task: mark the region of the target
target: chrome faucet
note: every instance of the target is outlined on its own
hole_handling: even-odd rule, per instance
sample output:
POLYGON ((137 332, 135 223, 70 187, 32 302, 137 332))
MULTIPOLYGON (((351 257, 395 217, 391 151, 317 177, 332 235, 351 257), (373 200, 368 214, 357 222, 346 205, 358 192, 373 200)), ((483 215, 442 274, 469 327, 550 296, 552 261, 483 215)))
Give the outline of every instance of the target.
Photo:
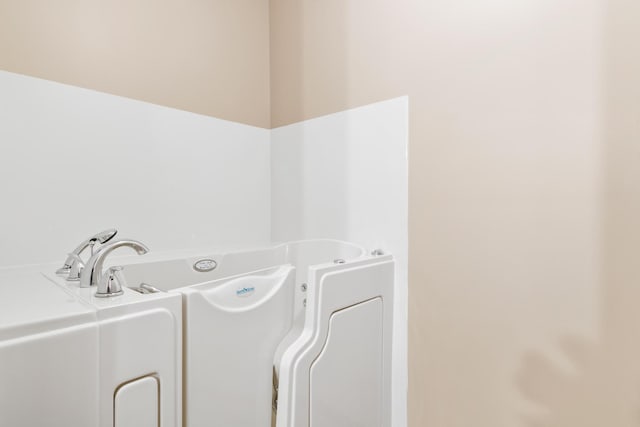
POLYGON ((85 265, 79 255, 89 246, 91 249, 91 257, 94 253, 94 247, 96 243, 104 244, 112 239, 117 234, 117 230, 113 229, 108 229, 88 238, 79 244, 77 248, 70 253, 65 261, 63 266, 56 271, 56 274, 61 276, 68 275, 68 280, 75 281, 79 280, 80 274, 85 265))
POLYGON ((87 266, 80 278, 80 287, 85 288, 92 286, 98 286, 96 297, 107 297, 121 295, 123 292, 124 279, 122 275, 122 267, 112 267, 108 269, 107 274, 103 273, 103 265, 106 257, 113 251, 121 247, 129 247, 133 249, 140 255, 146 254, 149 250, 145 245, 140 242, 135 240, 124 239, 116 241, 104 246, 91 257, 87 263, 87 266))

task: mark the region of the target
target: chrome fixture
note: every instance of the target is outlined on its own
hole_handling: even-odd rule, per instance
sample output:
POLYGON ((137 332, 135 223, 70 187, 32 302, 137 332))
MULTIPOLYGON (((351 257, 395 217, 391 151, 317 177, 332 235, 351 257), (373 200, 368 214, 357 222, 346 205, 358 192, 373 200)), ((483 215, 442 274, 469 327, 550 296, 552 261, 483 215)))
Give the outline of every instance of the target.
POLYGON ((131 289, 142 294, 149 294, 161 292, 161 290, 153 286, 146 283, 141 283, 139 287, 130 287, 130 290, 131 289))
POLYGON ((124 279, 122 275, 122 267, 112 267, 108 269, 106 275, 103 271, 103 265, 106 257, 114 250, 123 247, 129 247, 133 249, 140 255, 146 254, 149 250, 145 245, 138 241, 132 240, 125 239, 116 241, 104 246, 91 257, 87 263, 86 269, 81 276, 80 283, 80 287, 85 288, 92 286, 98 286, 96 297, 107 297, 120 295, 123 293, 124 279))
POLYGON ((117 229, 108 229, 90 237, 78 245, 78 247, 70 253, 65 261, 63 266, 56 271, 56 274, 62 276, 69 275, 68 280, 76 281, 79 280, 80 273, 84 265, 81 258, 79 256, 87 247, 91 247, 91 257, 94 253, 94 247, 96 243, 104 244, 111 240, 117 233, 117 229))
POLYGON ((124 293, 123 289, 123 285, 125 285, 125 280, 122 274, 123 266, 114 266, 107 269, 107 272, 103 275, 98 285, 98 289, 95 295, 101 298, 121 295, 124 293))
POLYGON ((383 250, 381 249, 376 249, 371 252, 372 257, 373 256, 381 256, 385 254, 383 250))
POLYGON ((156 293, 161 292, 161 290, 153 286, 146 283, 141 283, 140 285, 140 289, 141 289, 147 293, 156 293))
POLYGON ((68 273, 67 280, 72 281, 80 281, 80 275, 85 266, 84 262, 79 255, 71 252, 68 256, 74 259, 71 265, 70 269, 68 273))
POLYGON ((217 263, 214 259, 206 258, 205 259, 201 259, 195 262, 193 266, 193 270, 200 272, 209 272, 213 270, 217 267, 217 263))

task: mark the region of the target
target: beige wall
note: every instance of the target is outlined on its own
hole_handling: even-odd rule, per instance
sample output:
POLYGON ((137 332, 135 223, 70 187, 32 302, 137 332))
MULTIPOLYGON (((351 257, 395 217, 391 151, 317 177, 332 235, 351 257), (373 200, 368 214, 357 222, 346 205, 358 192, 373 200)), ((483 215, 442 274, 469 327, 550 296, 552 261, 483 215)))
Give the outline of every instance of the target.
POLYGON ((271 0, 272 126, 277 126, 400 95, 410 95, 410 220, 409 419, 411 427, 638 426, 640 402, 640 311, 636 309, 640 295, 640 55, 636 41, 640 39, 640 7, 635 0, 397 0, 271 0))
POLYGON ((262 127, 269 127, 269 43, 268 0, 212 0, 208 1, 124 0, 0 0, 0 69, 38 77, 262 127))

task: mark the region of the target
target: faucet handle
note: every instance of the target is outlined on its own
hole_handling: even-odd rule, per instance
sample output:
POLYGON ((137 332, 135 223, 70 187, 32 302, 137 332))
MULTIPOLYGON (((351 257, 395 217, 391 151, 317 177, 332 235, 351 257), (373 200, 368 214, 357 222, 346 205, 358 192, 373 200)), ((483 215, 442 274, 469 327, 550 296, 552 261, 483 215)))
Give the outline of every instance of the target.
POLYGON ((69 269, 69 273, 67 279, 69 281, 80 281, 80 276, 82 272, 85 267, 85 263, 80 257, 80 256, 74 253, 69 253, 69 258, 73 260, 71 264, 69 269))
POLYGON ((117 296, 124 294, 123 288, 126 284, 126 282, 122 272, 124 268, 121 266, 114 266, 107 269, 107 272, 102 276, 101 281, 95 296, 100 298, 117 296))

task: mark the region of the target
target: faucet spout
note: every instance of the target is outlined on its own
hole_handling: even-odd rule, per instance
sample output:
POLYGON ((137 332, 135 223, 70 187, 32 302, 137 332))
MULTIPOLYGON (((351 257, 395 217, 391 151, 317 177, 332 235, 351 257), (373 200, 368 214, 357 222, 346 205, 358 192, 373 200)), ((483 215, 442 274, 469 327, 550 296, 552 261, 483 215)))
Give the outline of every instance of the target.
MULTIPOLYGON (((81 276, 80 283, 80 287, 100 286, 102 282, 103 270, 104 261, 109 254, 115 250, 122 247, 128 247, 133 249, 140 255, 146 254, 149 250, 147 246, 138 241, 129 239, 124 239, 115 241, 103 247, 90 258, 81 276)), ((98 289, 98 293, 100 293, 100 289, 98 289)))

